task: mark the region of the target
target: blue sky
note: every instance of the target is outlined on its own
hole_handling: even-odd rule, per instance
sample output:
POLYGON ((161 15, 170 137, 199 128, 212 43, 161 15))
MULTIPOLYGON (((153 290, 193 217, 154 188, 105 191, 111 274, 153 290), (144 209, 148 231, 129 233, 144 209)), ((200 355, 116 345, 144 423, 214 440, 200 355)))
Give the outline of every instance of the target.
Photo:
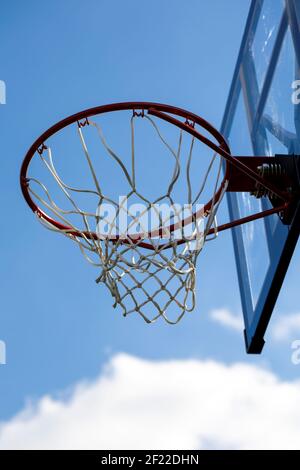
MULTIPOLYGON (((211 311, 226 308, 231 314, 242 315, 230 232, 222 233, 216 241, 209 243, 200 256, 198 263, 197 307, 192 315, 187 315, 178 326, 169 326, 161 322, 149 326, 137 317, 124 318, 111 305, 111 297, 105 287, 94 284, 95 272, 82 258, 77 248, 68 240, 44 229, 35 219, 23 200, 18 183, 19 169, 24 155, 34 139, 55 122, 82 109, 106 103, 131 100, 156 101, 179 106, 197 113, 218 127, 221 122, 249 6, 248 0, 180 1, 85 1, 74 0, 43 2, 27 1, 2 4, 0 23, 1 58, 0 79, 5 81, 7 89, 7 104, 0 105, 2 172, 2 212, 0 340, 5 341, 7 349, 7 364, 0 367, 0 420, 7 420, 23 408, 28 400, 35 400, 44 395, 54 395, 83 380, 94 380, 111 356, 121 353, 152 360, 209 358, 226 364, 239 361, 269 368, 283 379, 299 378, 300 368, 292 365, 290 343, 277 342, 266 336, 267 344, 261 357, 250 357, 245 354, 242 334, 221 325, 211 319, 211 311)), ((296 254, 274 314, 274 321, 278 320, 280 312, 297 314, 297 261, 300 255, 296 254)), ((226 201, 221 216, 227 218, 226 201)))

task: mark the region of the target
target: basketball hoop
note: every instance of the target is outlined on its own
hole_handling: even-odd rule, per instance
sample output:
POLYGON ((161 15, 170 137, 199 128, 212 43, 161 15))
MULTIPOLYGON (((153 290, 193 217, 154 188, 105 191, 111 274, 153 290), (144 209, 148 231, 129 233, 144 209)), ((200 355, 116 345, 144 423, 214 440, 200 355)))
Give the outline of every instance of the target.
MULTIPOLYGON (((282 185, 270 177, 270 172, 257 169, 270 163, 271 157, 233 157, 223 136, 210 124, 199 116, 179 108, 157 103, 132 102, 114 104, 88 109, 62 120, 39 137, 30 148, 24 160, 21 170, 21 188, 26 201, 41 223, 49 229, 62 234, 75 242, 88 262, 98 268, 97 283, 105 283, 114 298, 114 307, 120 306, 125 316, 136 312, 149 324, 162 316, 168 323, 177 323, 186 312, 191 312, 195 306, 196 262, 205 242, 215 238, 218 232, 249 221, 278 212, 284 218, 293 198, 286 184, 282 185), (143 120, 172 159, 173 167, 169 181, 161 196, 151 199, 138 189, 136 169, 136 120, 143 120), (76 129, 84 161, 89 171, 92 187, 88 189, 67 184, 60 174, 54 161, 55 146, 50 142, 59 134, 69 128, 76 129), (216 217, 218 208, 226 191, 245 191, 251 191, 256 195, 269 195, 274 208, 217 227, 216 217), (117 199, 118 193, 114 198, 103 191, 101 177, 110 178, 109 174, 98 174, 96 168, 98 164, 89 148, 87 129, 93 132, 91 141, 95 144, 96 138, 106 156, 127 183, 126 199, 134 198, 145 206, 138 216, 117 199), (130 125, 130 157, 128 166, 106 138, 100 123, 102 116, 118 112, 122 114, 130 125), (194 194, 191 182, 195 141, 212 151, 209 163, 194 194), (190 213, 179 211, 174 201, 174 191, 183 172, 183 149, 186 136, 189 140, 184 168, 187 203, 190 213), (160 123, 179 131, 176 147, 172 146, 159 128, 160 123), (47 174, 45 180, 34 175, 32 167, 38 158, 47 174), (163 218, 157 205, 165 201, 173 208, 170 217, 163 218), (108 203, 116 210, 112 219, 104 215, 102 209, 108 203), (156 226, 144 226, 144 219, 151 214, 157 217, 156 226), (200 204, 200 199, 210 189, 210 195, 206 203, 200 204), (130 220, 122 227, 119 220, 122 214, 130 220), (69 206, 69 210, 61 206, 62 195, 69 206), (176 312, 170 316, 166 313, 173 304, 176 312), (80 206, 83 200, 88 202, 89 207, 85 210, 80 206), (94 211, 89 208, 92 197, 95 202, 94 211), (140 228, 135 233, 131 232, 133 226, 140 228), (105 233, 102 226, 109 227, 105 233), (53 182, 56 188, 52 194, 53 182)), ((145 172, 149 163, 145 164, 145 172)))

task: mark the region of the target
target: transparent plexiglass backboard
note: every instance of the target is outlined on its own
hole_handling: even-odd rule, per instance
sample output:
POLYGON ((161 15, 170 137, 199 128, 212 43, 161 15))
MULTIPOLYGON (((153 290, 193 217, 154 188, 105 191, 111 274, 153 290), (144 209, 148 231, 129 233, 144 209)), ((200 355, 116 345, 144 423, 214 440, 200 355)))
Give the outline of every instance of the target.
MULTIPOLYGON (((237 156, 256 155, 264 155, 273 156, 277 154, 286 155, 288 159, 293 154, 300 155, 300 91, 300 75, 299 71, 300 55, 300 0, 252 0, 226 107, 221 130, 229 142, 232 154, 237 156)), ((245 326, 246 349, 250 353, 260 353, 264 344, 264 335, 297 241, 300 223, 299 206, 290 225, 284 225, 276 214, 235 228, 232 232, 245 326)), ((245 192, 228 194, 229 217, 233 220, 271 207, 268 198, 257 199, 245 192)))

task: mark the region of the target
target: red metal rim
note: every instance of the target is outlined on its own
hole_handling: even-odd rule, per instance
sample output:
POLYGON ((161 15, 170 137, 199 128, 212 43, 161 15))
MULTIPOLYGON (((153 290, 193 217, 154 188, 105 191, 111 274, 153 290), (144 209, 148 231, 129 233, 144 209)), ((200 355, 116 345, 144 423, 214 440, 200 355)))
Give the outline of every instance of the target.
MULTIPOLYGON (((86 236, 88 238, 98 238, 96 233, 92 233, 76 231, 72 231, 72 228, 62 224, 51 217, 38 207, 31 197, 28 187, 27 173, 30 163, 36 152, 46 144, 47 139, 66 127, 70 125, 96 115, 117 111, 128 110, 139 110, 146 111, 150 114, 168 121, 172 124, 182 129, 197 138, 197 133, 194 128, 196 123, 211 134, 219 144, 220 152, 225 152, 230 155, 230 150, 223 136, 208 122, 199 116, 180 108, 164 104, 148 102, 122 102, 95 107, 87 109, 72 115, 58 122, 43 133, 30 147, 22 163, 20 175, 20 183, 23 195, 25 199, 32 211, 55 227, 60 230, 67 231, 72 235, 78 237, 86 236), (172 118, 171 114, 185 119, 185 122, 172 118)), ((202 214, 210 210, 213 204, 218 202, 223 191, 229 175, 229 163, 226 159, 225 174, 223 179, 213 198, 208 201, 204 206, 202 214)), ((139 243, 139 246, 146 248, 153 249, 153 245, 136 239, 134 241, 124 239, 121 243, 139 243)), ((197 219, 201 214, 195 213, 183 223, 188 224, 193 218, 197 219)), ((176 224, 167 228, 172 232, 177 229, 176 224)), ((166 243, 160 246, 166 246, 170 244, 166 243)))

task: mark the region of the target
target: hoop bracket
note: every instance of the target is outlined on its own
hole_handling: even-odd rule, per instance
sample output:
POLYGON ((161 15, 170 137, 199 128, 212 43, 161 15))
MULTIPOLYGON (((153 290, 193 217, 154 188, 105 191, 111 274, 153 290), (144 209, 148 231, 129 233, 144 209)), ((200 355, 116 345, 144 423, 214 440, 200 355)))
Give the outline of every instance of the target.
MULTIPOLYGON (((235 158, 253 171, 257 172, 258 176, 264 178, 267 183, 271 183, 277 187, 286 197, 287 204, 284 207, 286 208, 280 212, 279 216, 284 224, 289 224, 293 214, 294 202, 299 200, 300 184, 300 155, 275 155, 274 157, 264 156, 257 156, 253 157, 239 156, 235 158)), ((227 189, 228 192, 250 192, 255 198, 260 198, 264 196, 268 197, 273 207, 276 208, 282 207, 282 202, 279 198, 264 186, 260 181, 256 181, 245 173, 240 171, 237 166, 230 165, 229 172, 229 181, 227 189)))
MULTIPOLYGON (((292 191, 297 189, 299 182, 297 178, 297 172, 296 168, 298 159, 300 162, 300 156, 275 155, 274 157, 264 156, 236 156, 235 158, 252 170, 257 171, 258 176, 262 176, 259 170, 263 165, 267 165, 270 169, 276 165, 280 166, 281 170, 280 174, 274 175, 271 170, 270 175, 266 175, 266 180, 270 182, 274 181, 276 178, 276 187, 278 184, 278 189, 290 195, 292 191)), ((240 171, 238 167, 230 165, 229 174, 229 179, 227 191, 230 192, 250 192, 254 193, 258 189, 259 183, 245 173, 240 171)))

